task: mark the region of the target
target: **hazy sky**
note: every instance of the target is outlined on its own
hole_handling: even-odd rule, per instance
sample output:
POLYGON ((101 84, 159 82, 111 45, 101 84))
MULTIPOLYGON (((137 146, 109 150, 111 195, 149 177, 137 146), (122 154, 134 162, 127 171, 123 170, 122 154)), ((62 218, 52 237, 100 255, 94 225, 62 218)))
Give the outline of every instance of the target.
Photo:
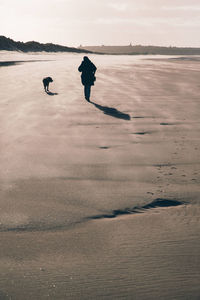
POLYGON ((4 35, 18 41, 24 41, 35 40, 41 42, 50 42, 57 43, 68 46, 91 45, 125 45, 130 43, 147 45, 160 45, 191 46, 200 47, 200 0, 95 0, 0 0, 0 35, 4 35))

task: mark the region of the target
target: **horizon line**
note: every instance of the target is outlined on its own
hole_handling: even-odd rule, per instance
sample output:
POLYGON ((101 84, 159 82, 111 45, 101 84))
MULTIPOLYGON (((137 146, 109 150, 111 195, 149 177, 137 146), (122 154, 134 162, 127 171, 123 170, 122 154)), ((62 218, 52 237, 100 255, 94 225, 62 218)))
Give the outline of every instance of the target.
POLYGON ((58 44, 60 43, 49 41, 51 42, 43 42, 35 40, 28 40, 24 42, 25 41, 18 40, 14 40, 14 38, 8 37, 4 35, 0 35, 0 37, 4 37, 12 40, 16 42, 26 43, 30 42, 34 42, 42 44, 52 44, 61 46, 65 47, 74 48, 95 47, 133 47, 138 46, 149 47, 153 46, 154 47, 158 47, 177 48, 200 48, 200 44, 199 46, 179 46, 170 44, 168 45, 162 45, 146 44, 135 44, 132 42, 130 42, 126 44, 109 44, 111 45, 105 44, 98 44, 94 45, 94 44, 87 45, 83 45, 83 43, 81 43, 77 46, 68 45, 62 44, 58 44))

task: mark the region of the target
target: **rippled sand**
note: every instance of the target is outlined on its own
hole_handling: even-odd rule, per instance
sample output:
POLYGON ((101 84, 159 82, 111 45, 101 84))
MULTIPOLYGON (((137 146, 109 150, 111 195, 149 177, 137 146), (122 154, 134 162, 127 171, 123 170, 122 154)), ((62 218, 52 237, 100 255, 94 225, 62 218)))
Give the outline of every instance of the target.
POLYGON ((199 72, 200 62, 198 57, 167 57, 95 56, 90 57, 97 67, 97 80, 92 90, 91 104, 85 101, 78 71, 82 56, 78 54, 27 54, 0 52, 0 80, 1 84, 0 121, 1 166, 0 175, 0 234, 1 238, 0 259, 0 299, 182 299, 199 299, 200 295, 199 206, 200 157, 199 122, 200 110, 199 99, 200 89, 199 72), (43 90, 42 79, 50 75, 54 80, 47 95, 43 90))

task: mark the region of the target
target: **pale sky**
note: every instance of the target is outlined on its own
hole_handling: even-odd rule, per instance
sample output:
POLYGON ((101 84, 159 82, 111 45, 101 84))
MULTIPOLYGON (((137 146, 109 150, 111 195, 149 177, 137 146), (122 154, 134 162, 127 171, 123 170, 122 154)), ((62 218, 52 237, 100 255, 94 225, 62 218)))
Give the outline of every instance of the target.
POLYGON ((0 35, 4 35, 18 41, 28 41, 33 40, 44 43, 50 42, 68 46, 91 45, 126 45, 130 43, 146 45, 183 46, 200 47, 200 0, 95 0, 0 0, 0 35))

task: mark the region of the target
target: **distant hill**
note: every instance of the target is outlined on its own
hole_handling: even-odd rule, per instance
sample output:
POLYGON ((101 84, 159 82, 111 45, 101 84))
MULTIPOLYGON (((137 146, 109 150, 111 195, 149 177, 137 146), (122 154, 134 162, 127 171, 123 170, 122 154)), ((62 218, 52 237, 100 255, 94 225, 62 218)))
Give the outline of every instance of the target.
POLYGON ((196 48, 184 47, 185 48, 179 47, 170 47, 152 46, 132 45, 131 44, 127 46, 103 46, 105 45, 99 46, 81 46, 78 48, 83 50, 83 49, 95 52, 107 54, 116 54, 120 55, 124 54, 129 55, 138 55, 136 54, 145 55, 150 55, 154 54, 161 55, 200 55, 200 48, 196 48))
POLYGON ((85 53, 91 53, 91 51, 82 49, 73 48, 59 45, 50 43, 43 44, 38 42, 32 41, 24 43, 22 42, 17 42, 11 39, 4 36, 0 36, 0 50, 16 51, 31 52, 39 52, 43 51, 50 52, 66 52, 85 53))
POLYGON ((200 55, 200 48, 180 47, 171 47, 149 46, 136 45, 120 46, 103 46, 105 45, 99 46, 80 46, 79 48, 69 47, 59 45, 51 43, 45 43, 45 44, 33 41, 26 42, 26 43, 18 41, 17 42, 11 39, 4 36, 0 36, 0 50, 16 51, 29 52, 39 52, 43 51, 50 52, 63 52, 86 53, 108 54, 123 55, 150 55, 154 54, 163 55, 200 55))

